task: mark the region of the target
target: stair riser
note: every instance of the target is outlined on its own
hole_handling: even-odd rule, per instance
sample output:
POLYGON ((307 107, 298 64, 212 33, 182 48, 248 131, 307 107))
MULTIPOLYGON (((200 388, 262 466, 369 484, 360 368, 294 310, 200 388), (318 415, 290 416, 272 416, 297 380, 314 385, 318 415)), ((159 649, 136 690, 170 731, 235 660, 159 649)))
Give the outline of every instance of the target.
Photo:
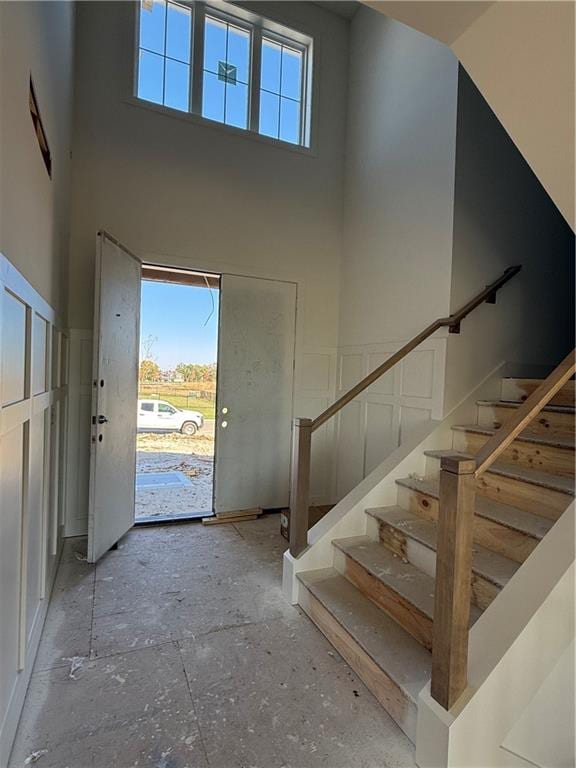
POLYGON ((341 655, 411 741, 415 744, 416 736, 417 706, 373 660, 354 639, 350 633, 339 624, 329 611, 301 584, 299 590, 299 605, 341 655))
MULTIPOLYGON (((405 535, 393 526, 380 522, 379 527, 379 539, 385 547, 432 577, 435 577, 436 552, 420 542, 405 535)), ((472 572, 472 602, 482 610, 487 608, 500 591, 499 587, 476 572, 472 572)))
MULTIPOLYGON (((531 422, 527 431, 531 434, 536 434, 549 437, 560 436, 572 436, 575 431, 575 414, 559 413, 544 411, 531 422)), ((482 405, 478 406, 478 425, 498 429, 509 421, 512 416, 516 413, 516 409, 495 406, 482 405)))
MULTIPOLYGON (((477 481, 476 485, 478 494, 495 501, 512 506, 555 521, 559 518, 569 505, 573 497, 565 493, 526 482, 520 479, 506 477, 487 471, 477 481)), ((438 477, 440 470, 440 460, 435 457, 427 457, 427 474, 431 477, 438 477)))
MULTIPOLYGON (((474 541, 484 547, 507 557, 519 563, 523 563, 539 543, 539 540, 524 533, 476 515, 474 522, 474 541)), ((407 510, 426 519, 434 521, 438 521, 438 500, 431 496, 400 486, 398 486, 398 504, 407 510)))
MULTIPOLYGON (((542 384, 542 380, 530 379, 503 379, 501 391, 501 399, 511 401, 523 401, 537 389, 542 384)), ((575 381, 568 381, 562 388, 552 399, 549 404, 563 406, 575 406, 575 381)))
POLYGON ((390 616, 404 629, 426 648, 431 651, 432 643, 432 619, 425 615, 407 600, 370 573, 352 558, 335 548, 334 561, 334 567, 369 599, 390 616))
MULTIPOLYGON (((548 446, 516 440, 513 444, 508 447, 500 457, 501 461, 511 464, 515 464, 530 469, 534 469, 562 476, 574 477, 574 461, 575 455, 573 449, 548 446)), ((453 434, 453 446, 454 450, 476 454, 489 438, 488 436, 455 430, 453 434)))

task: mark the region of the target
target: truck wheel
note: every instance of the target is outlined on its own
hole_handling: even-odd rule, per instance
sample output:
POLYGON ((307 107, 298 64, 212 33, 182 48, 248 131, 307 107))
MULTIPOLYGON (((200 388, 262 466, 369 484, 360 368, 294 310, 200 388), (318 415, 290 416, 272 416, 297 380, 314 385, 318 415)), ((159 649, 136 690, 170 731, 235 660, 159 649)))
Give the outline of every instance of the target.
POLYGON ((197 427, 195 423, 190 421, 186 421, 181 428, 181 433, 188 436, 193 436, 197 431, 197 427))

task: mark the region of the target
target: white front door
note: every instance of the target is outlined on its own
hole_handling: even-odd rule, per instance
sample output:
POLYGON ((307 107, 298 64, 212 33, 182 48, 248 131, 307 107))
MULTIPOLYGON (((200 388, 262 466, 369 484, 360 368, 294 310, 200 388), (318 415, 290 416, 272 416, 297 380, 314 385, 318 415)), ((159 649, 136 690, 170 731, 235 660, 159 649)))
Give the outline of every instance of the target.
POLYGON ((95 562, 131 528, 134 522, 137 413, 141 267, 140 261, 106 233, 99 233, 97 239, 95 286, 94 347, 89 517, 88 536, 88 562, 95 562))
POLYGON ((259 507, 270 508, 287 506, 289 498, 289 484, 295 341, 296 285, 292 283, 227 275, 222 275, 221 286, 217 393, 215 479, 215 512, 221 512, 259 507))

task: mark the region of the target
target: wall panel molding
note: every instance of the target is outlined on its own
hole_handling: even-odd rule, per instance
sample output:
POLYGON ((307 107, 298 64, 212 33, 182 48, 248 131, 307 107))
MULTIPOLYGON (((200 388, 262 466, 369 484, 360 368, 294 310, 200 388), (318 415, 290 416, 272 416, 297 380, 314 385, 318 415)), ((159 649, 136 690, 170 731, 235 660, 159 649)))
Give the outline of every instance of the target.
MULTIPOLYGON (((408 437, 417 426, 432 419, 441 419, 443 415, 444 387, 447 338, 429 338, 391 370, 345 407, 335 419, 335 470, 333 482, 333 498, 339 500, 362 480, 408 437)), ((408 340, 376 344, 341 346, 337 353, 337 377, 339 388, 336 397, 341 396, 370 372, 380 365, 405 344, 408 340)))
MULTIPOLYGON (((333 402, 336 385, 337 361, 337 349, 331 347, 305 348, 297 357, 295 384, 295 392, 294 415, 298 417, 315 418, 333 402)), ((334 452, 335 426, 333 421, 323 426, 313 435, 312 444, 311 477, 311 504, 327 504, 333 501, 334 452)))
POLYGON ((66 346, 66 335, 55 312, 5 257, 0 253, 0 651, 0 765, 6 765, 36 654, 58 561, 64 497, 55 491, 64 485, 64 466, 58 459, 62 452, 61 427, 66 410, 67 386, 58 374, 61 352, 66 346))

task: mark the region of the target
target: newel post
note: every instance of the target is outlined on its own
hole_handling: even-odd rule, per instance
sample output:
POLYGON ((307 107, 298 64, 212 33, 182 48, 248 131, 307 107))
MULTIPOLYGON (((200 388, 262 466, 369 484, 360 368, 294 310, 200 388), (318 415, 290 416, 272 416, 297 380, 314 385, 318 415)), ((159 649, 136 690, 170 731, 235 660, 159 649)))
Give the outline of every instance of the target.
POLYGON ((475 501, 475 460, 454 455, 443 457, 441 462, 438 528, 433 637, 431 692, 433 698, 448 711, 467 686, 468 639, 471 591, 472 548, 475 501))
POLYGON ((290 502, 290 554, 296 558, 307 546, 310 487, 310 469, 312 426, 312 420, 307 418, 295 418, 293 422, 292 451, 290 502))

